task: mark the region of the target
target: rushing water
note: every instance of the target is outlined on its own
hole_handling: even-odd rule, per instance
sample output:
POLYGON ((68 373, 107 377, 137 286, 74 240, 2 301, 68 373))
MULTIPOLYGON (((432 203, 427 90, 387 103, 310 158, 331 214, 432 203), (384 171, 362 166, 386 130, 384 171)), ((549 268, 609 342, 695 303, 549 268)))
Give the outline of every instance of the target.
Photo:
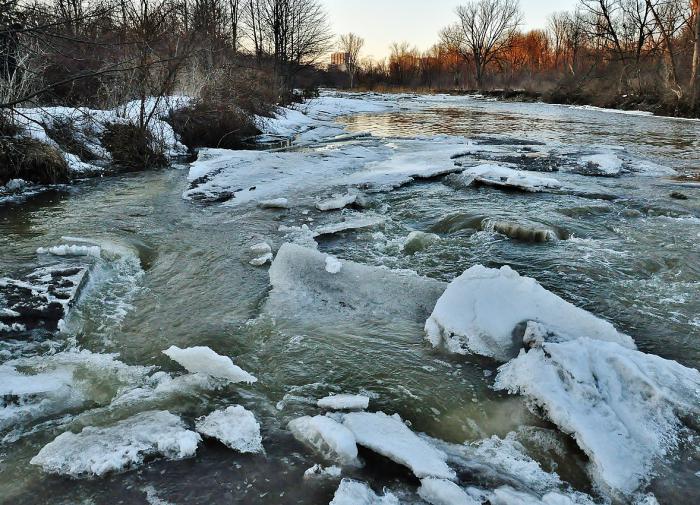
MULTIPOLYGON (((250 267, 250 245, 265 238, 280 246, 279 225, 304 219, 301 208, 276 213, 250 206, 231 208, 188 202, 180 196, 187 187, 185 166, 167 170, 92 180, 0 208, 0 276, 16 277, 37 265, 37 248, 65 243, 64 237, 84 237, 117 252, 101 264, 68 321, 68 329, 48 342, 0 342, 0 360, 39 354, 77 344, 96 353, 116 353, 129 365, 154 365, 175 373, 180 368, 160 353, 170 346, 207 345, 257 376, 259 383, 192 395, 170 395, 148 406, 180 414, 187 422, 233 402, 253 410, 263 429, 264 456, 243 456, 210 441, 201 445, 196 457, 182 461, 155 461, 135 471, 93 480, 71 480, 44 474, 28 460, 59 433, 124 417, 125 412, 103 411, 118 386, 108 377, 86 377, 94 383, 88 401, 57 418, 42 419, 0 440, 0 501, 4 503, 164 503, 182 504, 255 503, 329 503, 338 481, 302 480, 303 471, 319 461, 285 430, 288 420, 317 411, 312 400, 333 392, 364 392, 372 396, 372 409, 399 413, 416 430, 456 444, 522 429, 545 433, 564 450, 557 455, 532 453, 548 470, 556 467, 562 478, 584 492, 593 492, 584 468, 585 456, 550 424, 530 414, 522 400, 490 390, 496 363, 481 359, 447 356, 426 346, 421 321, 347 321, 264 313, 269 284, 267 270, 250 267)), ((373 205, 389 217, 380 237, 372 231, 342 233, 320 241, 319 250, 361 263, 411 270, 447 282, 474 264, 509 265, 566 299, 610 321, 635 338, 640 349, 698 369, 700 361, 700 190, 665 177, 596 178, 562 173, 555 177, 583 190, 579 196, 568 193, 531 194, 459 187, 446 179, 421 182, 373 197, 373 205), (542 242, 514 240, 482 226, 484 220, 527 223, 552 230, 561 240, 542 242), (412 230, 436 233, 441 239, 412 255, 401 250, 400 240, 412 230), (670 199, 670 192, 681 190, 689 200, 670 199)), ((700 172, 700 123, 543 105, 472 101, 460 106, 434 105, 419 110, 350 116, 342 120, 351 131, 370 132, 375 137, 356 141, 371 147, 387 138, 445 134, 471 137, 497 135, 534 139, 560 146, 562 152, 584 152, 593 145, 624 149, 634 157, 689 173, 700 172)), ((651 488, 661 503, 700 502, 700 452, 691 444, 661 469, 651 488)), ((404 470, 363 452, 367 466, 345 473, 381 486, 415 489, 416 481, 404 470)), ((319 222, 332 219, 312 209, 309 216, 319 222)))

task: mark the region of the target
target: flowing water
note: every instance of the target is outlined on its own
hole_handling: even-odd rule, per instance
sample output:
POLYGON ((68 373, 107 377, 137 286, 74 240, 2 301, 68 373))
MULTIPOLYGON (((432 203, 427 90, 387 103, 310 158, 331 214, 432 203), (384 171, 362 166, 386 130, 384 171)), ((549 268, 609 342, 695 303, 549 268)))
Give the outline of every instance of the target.
MULTIPOLYGON (((320 461, 285 430, 289 419, 317 412, 314 400, 333 392, 362 392, 372 397, 372 409, 399 414, 416 430, 455 444, 519 431, 546 434, 563 450, 543 454, 533 442, 531 455, 580 490, 595 493, 584 469, 586 457, 551 425, 530 413, 521 399, 490 390, 497 363, 482 359, 450 356, 428 348, 421 322, 375 318, 348 321, 306 314, 271 314, 264 308, 269 288, 268 270, 250 267, 250 245, 264 239, 281 246, 279 226, 303 219, 300 207, 277 213, 248 206, 233 208, 189 202, 180 196, 187 187, 186 167, 176 166, 169 170, 91 180, 0 207, 0 276, 18 278, 46 261, 36 254, 37 248, 67 243, 65 237, 83 237, 113 252, 98 261, 62 334, 17 340, 0 339, 0 362, 21 357, 33 359, 76 345, 96 353, 117 353, 124 364, 156 366, 176 374, 180 368, 160 352, 170 346, 204 345, 230 357, 260 380, 255 385, 165 396, 150 403, 149 408, 167 409, 189 422, 215 409, 238 402, 253 412, 262 426, 265 455, 243 456, 208 440, 193 459, 150 462, 138 470, 99 479, 76 480, 46 475, 28 461, 59 433, 89 425, 104 425, 134 412, 105 408, 122 384, 108 375, 85 373, 89 394, 79 405, 0 434, 0 503, 168 503, 177 504, 270 503, 329 503, 338 481, 302 480, 303 471, 320 461)), ((496 267, 507 264, 567 300, 606 319, 634 338, 641 349, 698 369, 700 359, 700 189, 662 176, 587 177, 563 172, 553 176, 581 190, 573 193, 517 193, 488 188, 465 188, 447 178, 421 182, 373 196, 372 205, 389 218, 379 234, 375 230, 344 233, 320 240, 319 249, 343 259, 394 269, 409 269, 446 283, 474 264, 496 267), (557 240, 540 241, 537 234, 512 238, 484 220, 548 229, 557 240), (401 239, 414 229, 440 236, 410 255, 400 247, 401 239), (672 191, 684 191, 689 200, 671 199, 672 191)), ((596 146, 690 174, 700 173, 700 123, 536 104, 502 103, 472 100, 460 106, 428 105, 419 110, 355 115, 342 119, 351 132, 371 132, 374 137, 354 141, 370 147, 388 140, 430 135, 499 136, 534 139, 559 146, 561 156, 577 156, 596 146)), ((690 443, 661 467, 650 488, 661 503, 700 502, 700 452, 690 443)), ((417 483, 402 467, 387 464, 368 452, 365 467, 345 473, 375 485, 415 490, 417 483)), ((311 208, 309 215, 318 222, 333 220, 311 208)))

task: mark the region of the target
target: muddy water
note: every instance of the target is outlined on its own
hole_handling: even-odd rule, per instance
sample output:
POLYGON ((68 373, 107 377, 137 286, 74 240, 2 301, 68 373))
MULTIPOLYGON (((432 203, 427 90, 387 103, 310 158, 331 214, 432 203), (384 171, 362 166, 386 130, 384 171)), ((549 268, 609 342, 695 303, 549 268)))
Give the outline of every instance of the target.
MULTIPOLYGON (((236 357, 236 363, 259 378, 257 385, 163 398, 152 406, 180 414, 187 422, 233 402, 253 410, 262 427, 266 455, 242 456, 212 441, 201 445, 196 457, 185 461, 155 461, 136 471, 97 480, 72 480, 44 475, 28 461, 44 445, 64 430, 108 423, 130 412, 102 413, 116 386, 107 378, 93 377, 94 393, 87 404, 56 418, 44 419, 0 439, 0 503, 150 503, 159 498, 173 504, 266 503, 328 503, 338 482, 302 479, 302 473, 319 459, 291 438, 285 427, 290 418, 317 412, 312 400, 333 392, 361 392, 372 396, 372 409, 399 413, 415 430, 456 443, 517 431, 544 434, 565 449, 558 454, 543 453, 533 442, 530 454, 582 491, 592 492, 583 456, 567 438, 530 413, 520 399, 497 394, 490 389, 497 363, 475 358, 451 357, 427 348, 420 321, 374 320, 363 322, 269 314, 263 310, 269 287, 267 270, 251 268, 249 246, 264 238, 280 246, 279 225, 303 219, 300 208, 278 213, 247 207, 234 209, 194 204, 180 198, 187 185, 184 166, 168 170, 84 182, 66 191, 46 193, 25 202, 0 207, 0 276, 17 277, 38 264, 36 248, 66 243, 65 236, 86 238, 120 252, 102 261, 69 320, 67 331, 46 341, 0 342, 0 362, 12 357, 37 355, 78 345, 97 353, 116 353, 129 365, 154 365, 173 373, 181 369, 160 353, 169 346, 207 345, 219 353, 236 357)), ((610 321, 636 339, 640 349, 698 368, 700 361, 700 190, 660 177, 595 178, 559 172, 555 177, 581 190, 581 194, 521 194, 486 188, 466 189, 446 179, 415 184, 372 197, 372 205, 390 218, 379 235, 374 231, 341 234, 319 241, 322 251, 365 264, 411 270, 447 282, 474 264, 510 265, 566 299, 610 321), (558 240, 519 240, 488 230, 487 219, 551 229, 558 240), (413 230, 435 233, 441 238, 411 255, 401 250, 401 239, 413 230), (689 200, 670 199, 672 191, 684 191, 689 200)), ((360 141, 367 145, 397 138, 440 134, 534 139, 555 147, 562 156, 579 156, 593 145, 624 149, 631 155, 687 173, 700 169, 700 124, 691 122, 540 105, 473 101, 460 107, 428 103, 421 111, 358 115, 344 119, 350 131, 370 131, 375 139, 360 141)), ((662 466, 651 488, 661 503, 700 500, 700 455, 692 443, 682 449, 680 458, 662 466)), ((382 487, 414 491, 418 483, 403 469, 365 452, 366 467, 345 473, 382 487)), ((474 484, 494 485, 477 473, 470 478, 474 484)), ((320 222, 329 217, 310 210, 310 217, 320 222)))

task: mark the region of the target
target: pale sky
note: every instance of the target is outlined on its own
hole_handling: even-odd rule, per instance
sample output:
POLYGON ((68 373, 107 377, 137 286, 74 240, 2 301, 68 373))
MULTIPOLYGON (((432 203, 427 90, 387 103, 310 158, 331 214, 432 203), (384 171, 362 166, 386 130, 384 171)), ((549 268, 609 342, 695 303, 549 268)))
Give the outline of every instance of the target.
MULTIPOLYGON (((353 32, 364 38, 366 42, 362 55, 383 58, 389 55, 388 47, 393 42, 406 41, 424 51, 437 42, 440 29, 456 20, 454 11, 460 0, 321 0, 329 13, 333 30, 337 34, 353 32)), ((576 6, 579 0, 520 0, 525 20, 524 28, 544 28, 549 14, 555 11, 569 10, 576 6)))

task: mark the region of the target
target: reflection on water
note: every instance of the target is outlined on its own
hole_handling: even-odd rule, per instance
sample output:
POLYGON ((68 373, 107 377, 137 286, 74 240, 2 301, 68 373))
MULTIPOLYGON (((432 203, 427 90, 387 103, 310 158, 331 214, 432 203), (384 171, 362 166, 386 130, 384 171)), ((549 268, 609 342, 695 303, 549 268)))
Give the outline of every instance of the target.
MULTIPOLYGON (((402 321, 323 321, 310 314, 303 318, 260 317, 270 287, 267 271, 249 266, 249 246, 264 239, 279 247, 282 238, 277 229, 281 223, 334 219, 310 209, 291 209, 280 214, 251 207, 232 209, 188 203, 180 197, 187 185, 184 170, 174 170, 87 182, 67 192, 45 194, 23 204, 0 207, 0 275, 16 275, 36 263, 36 248, 63 243, 66 235, 118 243, 137 255, 141 269, 124 318, 105 324, 117 309, 97 296, 82 300, 75 338, 80 345, 95 352, 118 352, 125 363, 161 366, 166 372, 179 369, 160 352, 170 346, 205 345, 236 359, 236 363, 259 378, 257 385, 208 392, 194 398, 172 397, 156 406, 181 415, 187 422, 226 405, 237 402, 254 411, 263 428, 266 456, 241 456, 212 441, 204 442, 195 458, 181 462, 157 461, 141 470, 94 481, 71 481, 42 474, 27 461, 66 427, 54 419, 0 447, 0 501, 7 503, 145 503, 149 495, 174 504, 277 503, 328 503, 338 482, 302 479, 303 471, 320 461, 284 430, 289 419, 318 412, 312 401, 329 393, 362 392, 372 396, 372 409, 399 413, 414 429, 455 444, 519 430, 542 430, 563 448, 565 457, 531 451, 545 467, 555 465, 560 475, 583 491, 591 490, 582 455, 567 438, 528 411, 521 399, 496 393, 490 389, 497 364, 486 360, 447 356, 426 348, 421 324, 402 321)), ((389 217, 383 229, 335 236, 320 242, 320 250, 365 264, 411 270, 447 282, 477 262, 492 267, 509 264, 566 299, 609 320, 636 338, 641 349, 695 367, 700 366, 700 210, 696 188, 689 201, 672 200, 668 195, 676 187, 671 180, 650 177, 590 178, 561 172, 556 178, 583 190, 613 193, 615 200, 599 200, 566 194, 519 194, 484 188, 467 190, 438 180, 412 185, 384 195, 375 195, 372 205, 389 217), (482 225, 487 220, 556 230, 558 240, 539 241, 515 240, 482 225), (401 241, 412 230, 436 233, 441 237, 412 254, 404 254, 401 241)), ((468 107, 436 105, 425 110, 348 117, 343 120, 352 131, 369 131, 381 138, 440 134, 524 138, 574 150, 594 145, 621 146, 636 156, 688 172, 697 167, 700 129, 695 123, 530 104, 475 102, 468 107)), ((661 503, 700 499, 695 472, 700 470, 698 450, 687 446, 678 462, 663 471, 654 489, 661 503)), ((377 462, 367 452, 368 465, 345 474, 376 484, 415 490, 417 482, 398 466, 377 462)))

